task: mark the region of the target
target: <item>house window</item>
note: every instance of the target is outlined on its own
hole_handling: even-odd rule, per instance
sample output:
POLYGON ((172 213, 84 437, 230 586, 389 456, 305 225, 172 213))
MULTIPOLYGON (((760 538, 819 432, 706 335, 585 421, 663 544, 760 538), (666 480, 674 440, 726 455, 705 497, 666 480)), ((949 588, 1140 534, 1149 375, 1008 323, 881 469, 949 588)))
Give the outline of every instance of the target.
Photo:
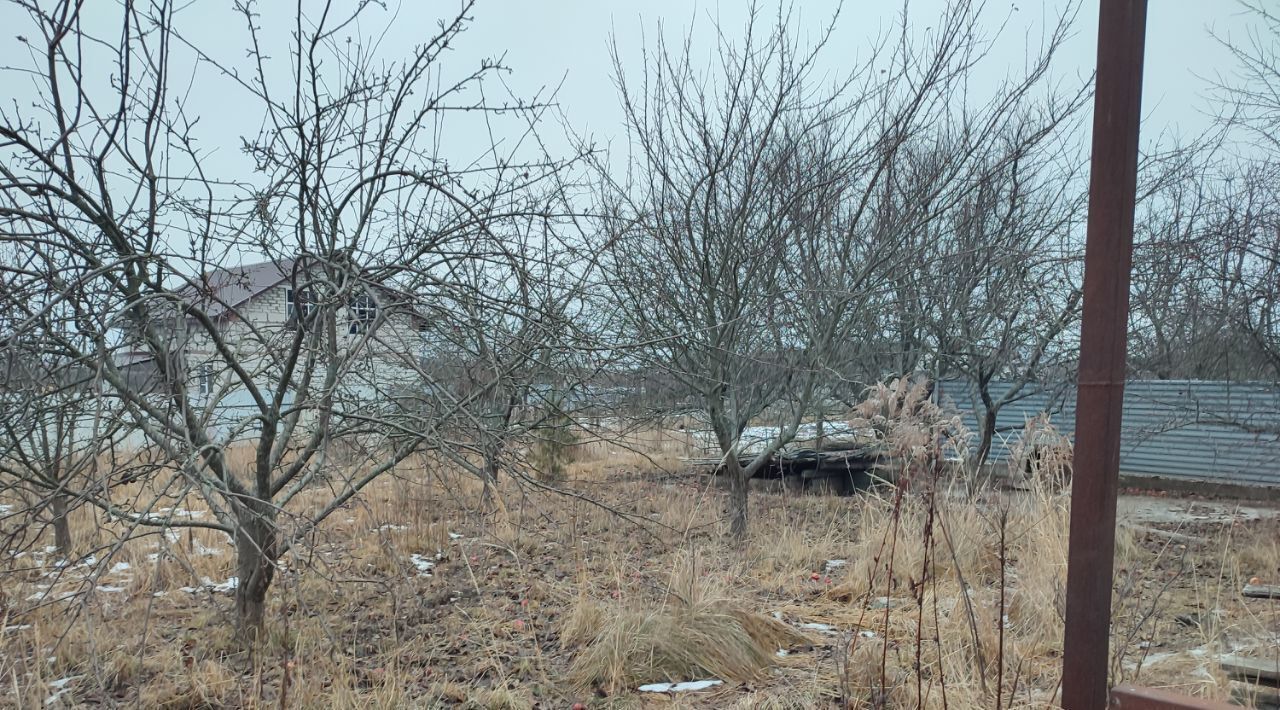
POLYGON ((197 390, 200 396, 207 396, 211 393, 213 380, 212 369, 210 365, 207 364, 199 366, 198 370, 197 385, 197 390))
POLYGON ((313 295, 310 289, 286 289, 287 322, 292 325, 310 320, 316 309, 313 295))
POLYGON ((366 292, 354 297, 349 304, 350 310, 350 316, 349 333, 353 335, 367 333, 377 317, 377 303, 371 295, 366 292))

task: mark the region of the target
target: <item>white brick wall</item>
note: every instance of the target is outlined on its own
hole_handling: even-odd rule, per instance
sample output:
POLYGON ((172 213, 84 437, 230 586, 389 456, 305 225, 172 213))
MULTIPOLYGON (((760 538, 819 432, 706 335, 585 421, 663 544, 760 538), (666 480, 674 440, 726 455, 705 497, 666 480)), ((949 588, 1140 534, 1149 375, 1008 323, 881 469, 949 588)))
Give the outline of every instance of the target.
MULTIPOLYGON (((415 367, 421 350, 419 335, 412 319, 403 314, 379 314, 385 318, 369 336, 349 333, 349 313, 344 309, 337 314, 339 362, 344 369, 338 383, 342 401, 376 406, 386 401, 389 395, 418 384, 419 380, 415 367)), ((238 362, 253 375, 258 388, 274 387, 280 376, 271 355, 272 349, 282 353, 296 333, 287 323, 287 284, 280 284, 242 304, 237 310, 239 317, 232 316, 224 319, 221 332, 224 342, 236 352, 238 362)), ((199 392, 198 382, 204 366, 214 374, 213 390, 218 391, 236 379, 215 349, 210 338, 194 325, 185 353, 193 381, 192 392, 199 392)), ((252 399, 244 388, 228 387, 217 403, 214 419, 224 426, 253 414, 252 399)))

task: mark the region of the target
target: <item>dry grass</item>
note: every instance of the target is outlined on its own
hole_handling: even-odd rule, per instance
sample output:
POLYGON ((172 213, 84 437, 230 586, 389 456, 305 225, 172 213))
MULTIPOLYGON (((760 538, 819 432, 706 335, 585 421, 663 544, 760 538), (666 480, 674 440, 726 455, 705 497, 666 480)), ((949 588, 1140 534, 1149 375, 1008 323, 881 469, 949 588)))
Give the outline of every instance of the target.
POLYGON ((604 604, 580 595, 562 632, 562 640, 574 656, 570 677, 581 690, 598 688, 612 695, 645 683, 713 678, 744 682, 756 679, 777 657, 776 652, 804 642, 806 637, 781 622, 751 611, 747 600, 730 596, 714 575, 707 575, 696 555, 673 573, 663 600, 656 604, 636 603, 604 604))
MULTIPOLYGON (((233 574, 232 548, 214 532, 198 531, 125 540, 124 530, 83 510, 74 519, 81 554, 96 552, 97 566, 68 566, 57 579, 50 555, 29 553, 8 563, 0 637, 0 705, 39 707, 62 690, 47 707, 99 704, 147 707, 468 707, 479 708, 668 706, 671 698, 633 692, 641 682, 719 677, 726 685, 678 699, 682 707, 805 708, 845 702, 851 707, 942 707, 992 707, 998 692, 1007 708, 1051 705, 1059 679, 1068 500, 1049 485, 972 497, 937 489, 932 505, 924 494, 840 497, 755 494, 751 540, 740 548, 722 540, 722 496, 701 476, 672 474, 689 448, 684 433, 636 432, 627 447, 581 438, 563 484, 576 498, 504 480, 497 505, 482 507, 480 482, 430 461, 412 461, 325 522, 310 545, 287 557, 271 596, 268 641, 253 655, 238 652, 230 637, 230 595, 202 586, 233 574), (37 602, 30 595, 81 591, 73 600, 37 602), (435 563, 427 577, 415 566, 415 557, 435 563)), ((1223 698, 1231 688, 1212 666, 1214 652, 1264 647, 1280 634, 1277 603, 1238 598, 1238 584, 1255 576, 1272 583, 1280 578, 1280 531, 1273 520, 1164 526, 1206 541, 1189 545, 1143 532, 1123 531, 1117 560, 1116 677, 1223 698), (1174 619, 1199 612, 1206 622, 1193 628, 1174 619)), ((204 514, 194 498, 174 492, 164 505, 204 514)), ((141 482, 121 492, 142 497, 141 482)))

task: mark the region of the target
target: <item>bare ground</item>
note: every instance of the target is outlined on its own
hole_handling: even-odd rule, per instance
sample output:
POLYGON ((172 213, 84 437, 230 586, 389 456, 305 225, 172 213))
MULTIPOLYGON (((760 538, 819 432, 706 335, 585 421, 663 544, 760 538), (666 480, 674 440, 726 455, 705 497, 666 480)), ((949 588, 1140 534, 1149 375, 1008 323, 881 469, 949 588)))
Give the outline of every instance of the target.
MULTIPOLYGON (((0 702, 10 706, 253 707, 698 707, 995 707, 1047 707, 1057 693, 1066 541, 1066 498, 1046 490, 924 503, 919 494, 845 497, 754 493, 752 539, 738 546, 722 538, 723 500, 706 478, 678 471, 678 450, 664 445, 651 458, 592 444, 583 450, 560 494, 508 481, 496 505, 482 510, 476 482, 447 472, 409 472, 384 480, 327 522, 309 545, 287 559, 273 589, 267 643, 252 654, 233 645, 226 581, 234 566, 228 542, 198 531, 123 542, 109 562, 61 569, 39 541, 5 573, 0 702), (676 693, 638 693, 642 683, 710 679, 708 668, 725 668, 736 676, 704 690, 676 693), (772 634, 766 660, 753 656, 746 630, 768 627, 772 634)), ((1274 508, 1228 502, 1125 497, 1117 558, 1113 677, 1220 699, 1231 691, 1215 660, 1221 652, 1272 653, 1280 645, 1280 602, 1242 599, 1238 589, 1249 579, 1280 581, 1280 532, 1274 508)), ((114 540, 82 512, 77 529, 86 553, 96 544, 98 561, 114 540)), ((199 516, 196 501, 174 501, 199 516)))

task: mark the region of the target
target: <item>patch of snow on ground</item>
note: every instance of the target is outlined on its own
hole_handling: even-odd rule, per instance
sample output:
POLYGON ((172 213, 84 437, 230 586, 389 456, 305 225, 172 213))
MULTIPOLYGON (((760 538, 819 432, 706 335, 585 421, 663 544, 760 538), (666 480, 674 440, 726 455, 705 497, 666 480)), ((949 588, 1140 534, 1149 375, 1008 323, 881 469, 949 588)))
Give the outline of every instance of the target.
POLYGON ((223 593, 227 593, 233 591, 239 587, 239 577, 233 576, 228 578, 225 582, 218 584, 214 584, 209 580, 205 580, 206 585, 214 592, 223 593))
POLYGON ((22 624, 9 626, 4 627, 4 631, 18 631, 28 629, 33 626, 30 624, 22 624))
POLYGON ((57 692, 52 693, 45 701, 46 706, 52 705, 59 700, 61 696, 69 690, 68 685, 73 681, 83 676, 79 675, 62 678, 52 681, 48 684, 57 692))
POLYGON ((96 590, 100 592, 111 593, 120 593, 126 591, 124 587, 121 587, 109 585, 100 585, 96 587, 96 590))
POLYGON ((14 506, 7 504, 0 504, 0 514, 8 514, 14 510, 14 506))
POLYGON ((114 564, 110 570, 109 570, 108 574, 115 574, 126 571, 132 568, 129 563, 121 561, 114 564))
POLYGON ((163 516, 186 517, 194 519, 201 518, 205 515, 205 511, 193 511, 181 508, 173 508, 165 507, 157 510, 156 513, 163 516))
POLYGON ((239 587, 239 577, 232 576, 222 583, 216 583, 211 579, 207 577, 202 577, 200 587, 180 587, 180 591, 193 594, 204 589, 214 592, 221 593, 228 593, 233 591, 239 587))
POLYGON ((642 685, 637 689, 641 692, 663 693, 686 692, 704 690, 722 684, 722 680, 714 679, 709 680, 689 681, 677 683, 658 683, 642 685))
POLYGON ((824 571, 829 572, 843 567, 847 564, 847 560, 840 559, 827 560, 824 566, 824 571))
POLYGON ((409 529, 409 526, 405 525, 389 524, 380 526, 374 530, 375 532, 394 531, 404 531, 409 529))
POLYGON ((77 593, 70 591, 61 592, 55 595, 50 595, 48 591, 42 591, 29 595, 26 599, 30 601, 44 602, 48 601, 52 602, 63 601, 75 597, 77 593))
POLYGON ((418 571, 418 576, 422 577, 431 576, 431 571, 436 564, 425 556, 415 553, 410 555, 410 562, 418 571))
POLYGON ((818 623, 804 623, 799 625, 799 628, 807 630, 813 630, 828 634, 832 634, 836 633, 835 627, 826 624, 818 623))
POLYGON ((456 533, 450 532, 449 531, 448 535, 451 540, 456 540, 461 539, 464 537, 461 535, 456 533))
POLYGON ((198 540, 192 539, 192 549, 193 553, 199 556, 215 556, 225 553, 222 549, 206 547, 198 540))

